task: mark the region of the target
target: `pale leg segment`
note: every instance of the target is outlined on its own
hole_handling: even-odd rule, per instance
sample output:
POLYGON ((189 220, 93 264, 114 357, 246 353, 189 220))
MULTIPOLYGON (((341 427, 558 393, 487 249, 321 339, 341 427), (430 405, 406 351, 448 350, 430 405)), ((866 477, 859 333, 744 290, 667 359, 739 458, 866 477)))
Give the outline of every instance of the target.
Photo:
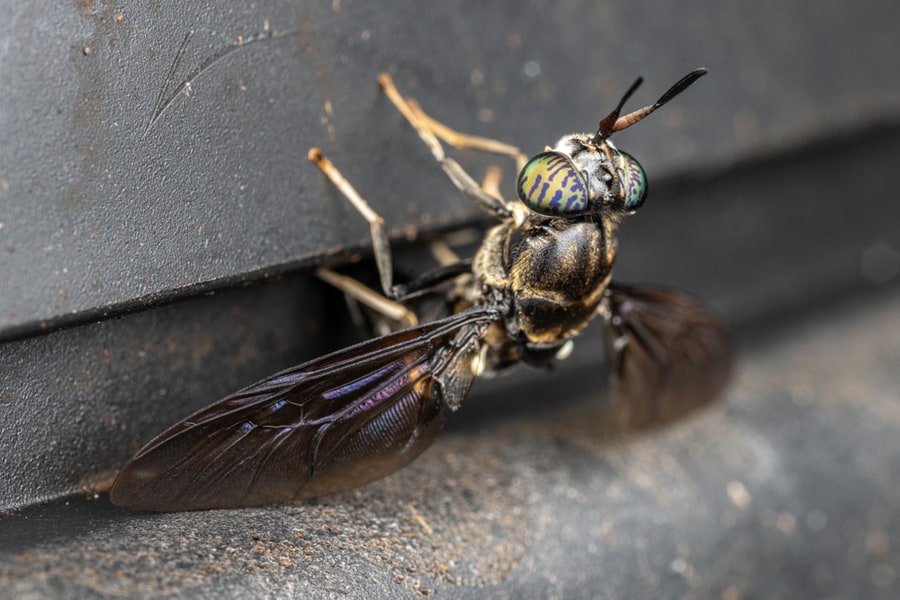
POLYGON ((384 226, 384 220, 369 205, 318 148, 311 148, 308 156, 351 203, 369 224, 376 264, 384 294, 380 294, 352 278, 323 267, 316 270, 316 275, 361 303, 375 310, 404 327, 417 325, 417 319, 414 313, 403 304, 393 299, 393 274, 390 244, 384 226))
POLYGON ((527 161, 527 157, 516 147, 488 138, 460 133, 433 119, 426 114, 413 99, 404 99, 395 86, 389 74, 383 72, 377 79, 389 99, 414 128, 456 187, 477 204, 500 219, 510 218, 514 212, 494 189, 488 190, 477 183, 455 160, 446 156, 438 138, 442 139, 449 144, 460 149, 474 149, 507 156, 514 159, 519 171, 527 161))

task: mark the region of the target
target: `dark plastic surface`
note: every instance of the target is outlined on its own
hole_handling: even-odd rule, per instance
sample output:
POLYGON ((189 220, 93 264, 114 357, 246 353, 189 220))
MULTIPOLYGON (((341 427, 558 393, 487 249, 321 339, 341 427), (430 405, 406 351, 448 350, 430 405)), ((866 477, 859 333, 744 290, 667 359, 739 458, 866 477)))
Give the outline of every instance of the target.
MULTIPOLYGON (((448 597, 894 597, 900 578, 898 368, 900 221, 899 127, 898 13, 890 2, 808 3, 447 3, 354 3, 342 1, 318 4, 270 3, 222 9, 198 4, 116 6, 90 2, 10 5, 0 32, 0 340, 0 508, 0 597, 240 596, 417 596, 425 590, 448 597), (646 77, 633 105, 651 100, 689 69, 703 65, 712 73, 676 101, 615 140, 644 164, 652 187, 647 205, 623 226, 617 275, 624 281, 655 281, 695 292, 733 321, 741 345, 737 376, 723 406, 659 432, 623 439, 606 426, 600 332, 589 331, 556 374, 525 372, 479 384, 431 451, 398 475, 364 489, 309 504, 167 516, 132 513, 72 493, 102 487, 138 446, 178 418, 258 378, 341 345, 355 336, 338 295, 311 277, 305 266, 366 242, 366 226, 305 159, 308 146, 320 145, 402 238, 476 220, 481 215, 449 184, 415 135, 378 91, 373 78, 385 69, 432 114, 457 128, 514 142, 531 154, 570 130, 591 129, 638 74, 646 77)), ((478 177, 487 161, 466 152, 456 155, 478 177)))

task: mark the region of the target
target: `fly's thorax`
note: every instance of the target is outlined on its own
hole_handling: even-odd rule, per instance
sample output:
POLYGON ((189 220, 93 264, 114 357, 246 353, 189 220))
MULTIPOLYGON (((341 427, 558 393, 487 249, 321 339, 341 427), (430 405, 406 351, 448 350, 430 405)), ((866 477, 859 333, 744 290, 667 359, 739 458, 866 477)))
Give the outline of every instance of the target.
POLYGON ((611 276, 615 250, 615 223, 599 218, 587 218, 578 220, 534 218, 526 227, 517 227, 510 223, 501 224, 489 231, 475 258, 473 269, 477 279, 487 288, 499 291, 511 309, 507 319, 507 327, 512 335, 523 335, 533 343, 556 343, 580 331, 592 318, 611 276))

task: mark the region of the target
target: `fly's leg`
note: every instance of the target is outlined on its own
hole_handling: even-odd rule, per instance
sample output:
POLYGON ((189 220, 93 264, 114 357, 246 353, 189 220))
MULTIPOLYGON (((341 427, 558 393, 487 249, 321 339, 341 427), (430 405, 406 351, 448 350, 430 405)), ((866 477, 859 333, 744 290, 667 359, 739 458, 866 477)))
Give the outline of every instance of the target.
POLYGON ((384 221, 359 194, 355 189, 341 174, 338 170, 321 152, 319 148, 311 148, 307 157, 318 166, 321 170, 351 203, 369 224, 375 258, 382 288, 386 297, 392 297, 391 289, 393 279, 392 260, 389 240, 384 227, 384 221))
POLYGON ((316 276, 338 289, 354 300, 374 310, 381 315, 398 324, 400 328, 413 327, 419 323, 415 313, 399 302, 380 294, 351 277, 336 272, 325 267, 319 267, 316 271, 316 276))
POLYGON ((462 261, 457 254, 446 241, 440 238, 430 240, 428 245, 431 253, 440 266, 447 266, 461 263, 462 261))
MULTIPOLYGON (((447 234, 439 238, 434 239, 429 242, 429 250, 440 265, 447 266, 460 263, 461 259, 452 249, 451 237, 459 244, 469 244, 481 239, 483 234, 479 231, 472 229, 456 231, 452 234, 447 234)), ((484 179, 480 187, 483 191, 492 196, 498 198, 502 197, 499 187, 502 174, 501 169, 495 165, 491 165, 487 169, 484 179)))
MULTIPOLYGON (((406 103, 419 121, 440 139, 458 149, 473 149, 501 155, 508 156, 514 160, 518 171, 524 166, 528 157, 518 148, 504 142, 480 136, 458 132, 427 115, 414 98, 405 98, 406 103)), ((389 83, 393 88, 393 82, 389 83)))
MULTIPOLYGON (((498 197, 502 197, 499 186, 502 175, 501 169, 495 165, 488 167, 481 185, 482 189, 491 195, 498 197)), ((522 167, 518 167, 518 171, 521 171, 522 167)))
POLYGON ((413 99, 403 98, 395 86, 389 74, 383 73, 377 79, 389 99, 411 124, 454 184, 459 189, 477 204, 500 219, 508 219, 516 214, 515 205, 507 204, 495 189, 487 189, 479 184, 454 160, 446 155, 438 138, 455 147, 462 149, 474 149, 513 157, 520 171, 528 158, 516 147, 491 139, 460 133, 429 117, 413 99))
POLYGON ((318 148, 312 148, 309 152, 308 156, 351 203, 369 224, 374 254, 383 292, 382 295, 350 277, 342 275, 324 267, 317 269, 317 276, 340 290, 350 297, 405 327, 417 325, 417 319, 413 311, 394 299, 393 284, 393 270, 389 239, 384 228, 384 220, 369 205, 318 148))

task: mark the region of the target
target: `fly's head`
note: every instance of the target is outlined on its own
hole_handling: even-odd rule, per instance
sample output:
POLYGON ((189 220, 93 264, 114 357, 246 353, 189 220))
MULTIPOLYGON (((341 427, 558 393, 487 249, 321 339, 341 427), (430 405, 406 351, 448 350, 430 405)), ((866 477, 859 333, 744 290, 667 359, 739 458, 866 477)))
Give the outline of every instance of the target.
POLYGON ((575 217, 586 214, 604 213, 614 215, 633 213, 644 203, 647 193, 647 181, 643 168, 632 156, 619 150, 608 140, 597 141, 589 134, 573 134, 560 139, 553 149, 533 157, 523 168, 518 181, 519 198, 532 210, 548 216, 563 217, 575 217))
POLYGON ((553 148, 535 156, 526 163, 518 178, 517 189, 520 200, 532 211, 550 217, 571 218, 600 214, 616 220, 637 210, 646 200, 648 187, 645 173, 639 162, 628 153, 618 150, 609 139, 612 134, 636 123, 676 96, 706 73, 706 69, 696 69, 673 86, 655 103, 622 116, 620 114, 623 105, 642 82, 639 78, 625 94, 615 109, 601 121, 596 133, 567 135, 560 139, 553 148))

